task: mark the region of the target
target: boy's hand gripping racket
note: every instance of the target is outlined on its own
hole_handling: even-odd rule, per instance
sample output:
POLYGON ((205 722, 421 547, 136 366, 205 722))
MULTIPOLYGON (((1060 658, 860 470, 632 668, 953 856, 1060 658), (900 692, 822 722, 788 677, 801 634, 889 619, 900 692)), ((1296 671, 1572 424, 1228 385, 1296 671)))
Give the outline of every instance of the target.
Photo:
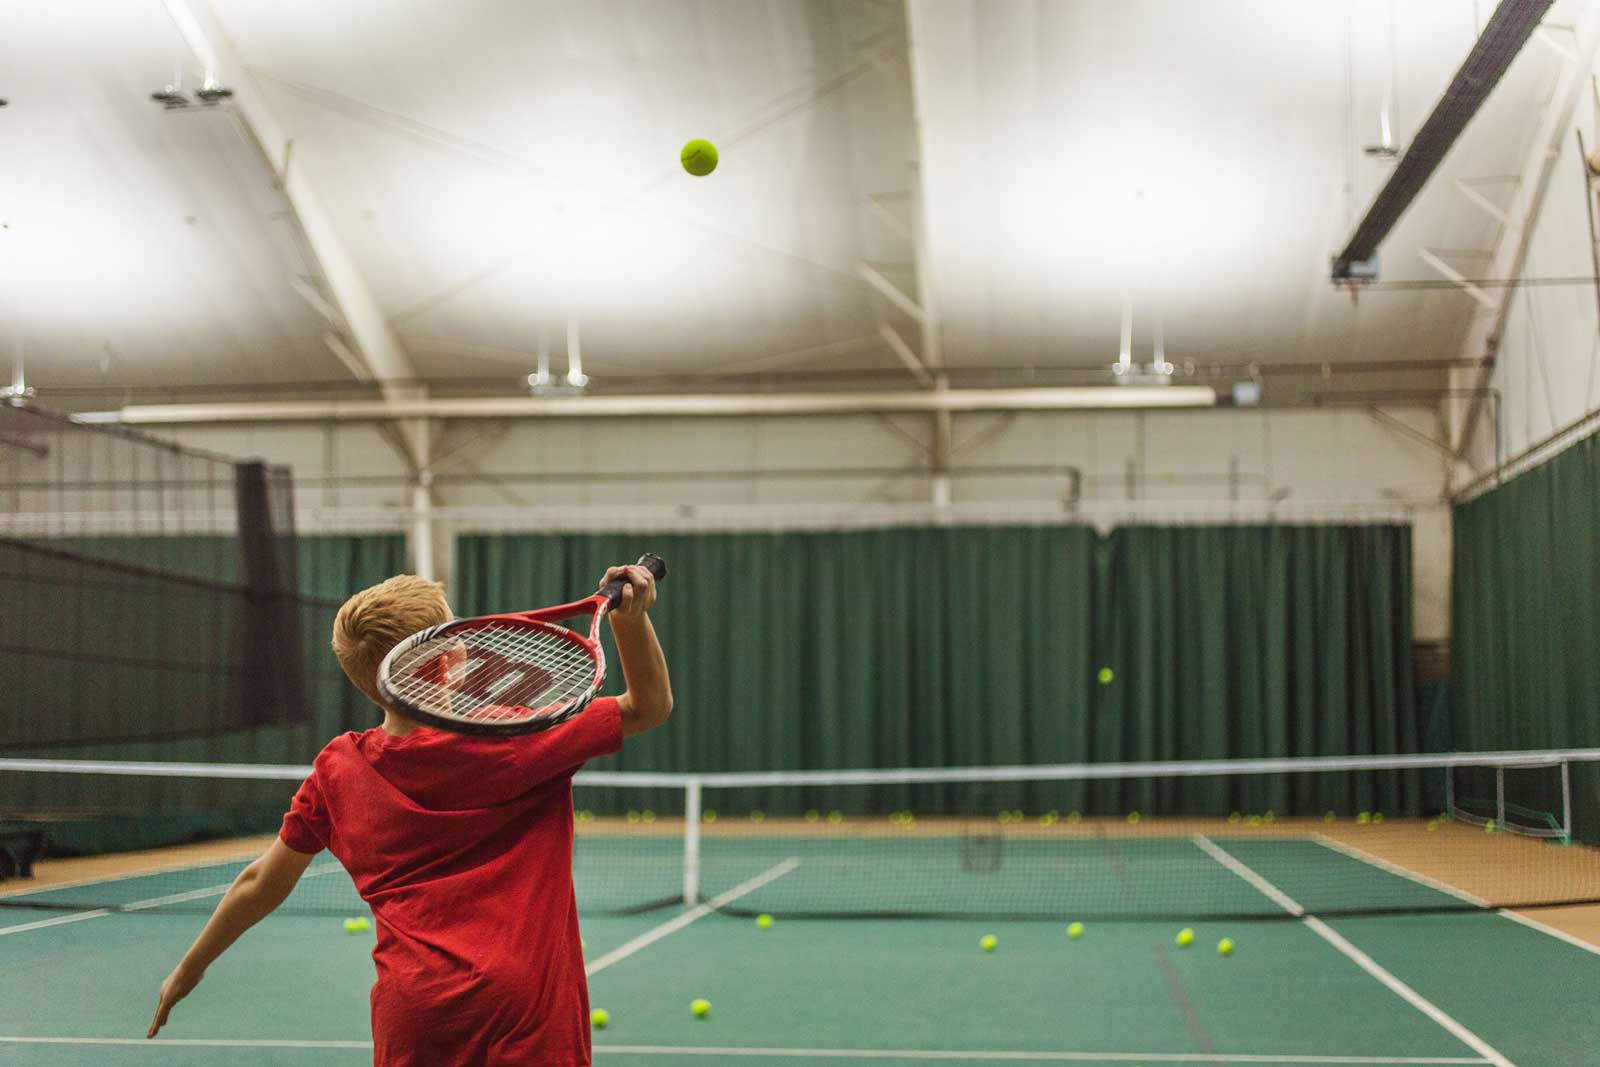
MULTIPOLYGON (((530 612, 483 616, 445 623, 414 634, 395 646, 382 662, 376 679, 380 694, 395 711, 424 724, 457 733, 501 736, 530 734, 554 727, 578 714, 596 696, 605 678, 605 660, 598 633, 602 618, 621 602, 626 579, 615 579, 584 600, 530 612), (561 625, 561 621, 587 615, 591 616, 587 636, 561 625)), ((648 553, 637 562, 659 581, 666 576, 663 560, 648 553)))

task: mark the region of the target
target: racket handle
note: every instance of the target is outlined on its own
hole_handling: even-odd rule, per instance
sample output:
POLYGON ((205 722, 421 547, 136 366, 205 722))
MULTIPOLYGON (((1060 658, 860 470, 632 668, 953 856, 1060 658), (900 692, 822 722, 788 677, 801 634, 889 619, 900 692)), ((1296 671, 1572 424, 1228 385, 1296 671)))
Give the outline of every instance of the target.
MULTIPOLYGON (((626 581, 622 579, 616 579, 601 587, 600 594, 608 603, 610 609, 616 608, 621 602, 626 581)), ((664 561, 659 557, 650 553, 644 553, 637 562, 637 566, 642 566, 651 573, 658 582, 665 578, 667 571, 664 561)))

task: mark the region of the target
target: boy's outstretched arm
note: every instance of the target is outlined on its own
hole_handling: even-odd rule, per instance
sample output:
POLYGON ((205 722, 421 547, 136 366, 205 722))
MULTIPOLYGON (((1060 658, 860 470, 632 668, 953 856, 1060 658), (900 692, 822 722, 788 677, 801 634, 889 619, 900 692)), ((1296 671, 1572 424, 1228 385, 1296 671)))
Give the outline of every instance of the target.
POLYGON ((178 965, 162 984, 156 1011, 146 1037, 153 1038, 166 1023, 173 1007, 196 987, 209 965, 248 929, 280 905, 292 890, 313 858, 311 854, 299 853, 277 839, 266 852, 243 870, 222 898, 205 927, 178 965))
POLYGON ((633 736, 662 725, 672 712, 673 700, 667 665, 647 612, 656 599, 655 577, 641 565, 610 567, 601 581, 601 586, 616 578, 627 579, 621 603, 608 613, 615 639, 626 687, 619 701, 624 736, 633 736))

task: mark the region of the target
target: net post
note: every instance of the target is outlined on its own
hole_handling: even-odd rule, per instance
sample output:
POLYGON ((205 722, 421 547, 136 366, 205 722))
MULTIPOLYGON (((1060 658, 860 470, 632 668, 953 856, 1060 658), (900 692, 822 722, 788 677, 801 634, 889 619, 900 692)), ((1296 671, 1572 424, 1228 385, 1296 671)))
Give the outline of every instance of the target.
POLYGON ((1573 839, 1571 789, 1570 774, 1570 763, 1564 759, 1560 764, 1560 770, 1562 801, 1562 839, 1564 843, 1571 843, 1573 839))
POLYGON ((1495 772, 1496 790, 1496 816, 1497 828, 1504 829, 1506 825, 1505 778, 1505 768, 1503 764, 1498 764, 1495 772))
POLYGON ((683 904, 692 906, 698 902, 699 888, 701 829, 703 783, 699 777, 693 777, 686 782, 684 811, 685 827, 683 846, 683 904))
POLYGON ((1445 774, 1445 812, 1454 820, 1457 809, 1455 799, 1454 778, 1455 766, 1448 766, 1444 768, 1445 774))

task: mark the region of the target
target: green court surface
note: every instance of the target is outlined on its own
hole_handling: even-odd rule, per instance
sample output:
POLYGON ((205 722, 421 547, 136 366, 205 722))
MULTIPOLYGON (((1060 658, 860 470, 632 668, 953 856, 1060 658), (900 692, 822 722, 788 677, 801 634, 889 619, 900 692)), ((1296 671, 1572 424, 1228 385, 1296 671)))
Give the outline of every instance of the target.
MULTIPOLYGON (((585 918, 593 1004, 611 1012, 611 1026, 595 1035, 597 1063, 696 1063, 741 1067, 811 1063, 1350 1064, 1478 1064, 1561 1067, 1591 1062, 1600 1037, 1593 992, 1600 987, 1600 955, 1490 912, 1338 919, 1325 926, 1292 918, 1195 923, 1195 945, 1179 949, 1173 924, 1158 921, 1092 922, 1081 940, 1068 939, 1064 922, 972 920, 781 920, 765 931, 748 918, 678 907, 636 916, 585 918), (714 1003, 709 1019, 695 1019, 687 1006, 698 995, 714 1003), (1231 959, 1213 949, 1223 935, 1239 943, 1231 959), (993 954, 978 948, 986 932, 1000 940, 993 954)), ((348 936, 334 917, 279 916, 268 919, 218 962, 157 1043, 142 1041, 158 984, 204 921, 199 914, 73 912, 20 909, 0 913, 0 1061, 19 1067, 65 1064, 260 1064, 357 1065, 369 1062, 366 994, 373 976, 370 935, 348 936)))

